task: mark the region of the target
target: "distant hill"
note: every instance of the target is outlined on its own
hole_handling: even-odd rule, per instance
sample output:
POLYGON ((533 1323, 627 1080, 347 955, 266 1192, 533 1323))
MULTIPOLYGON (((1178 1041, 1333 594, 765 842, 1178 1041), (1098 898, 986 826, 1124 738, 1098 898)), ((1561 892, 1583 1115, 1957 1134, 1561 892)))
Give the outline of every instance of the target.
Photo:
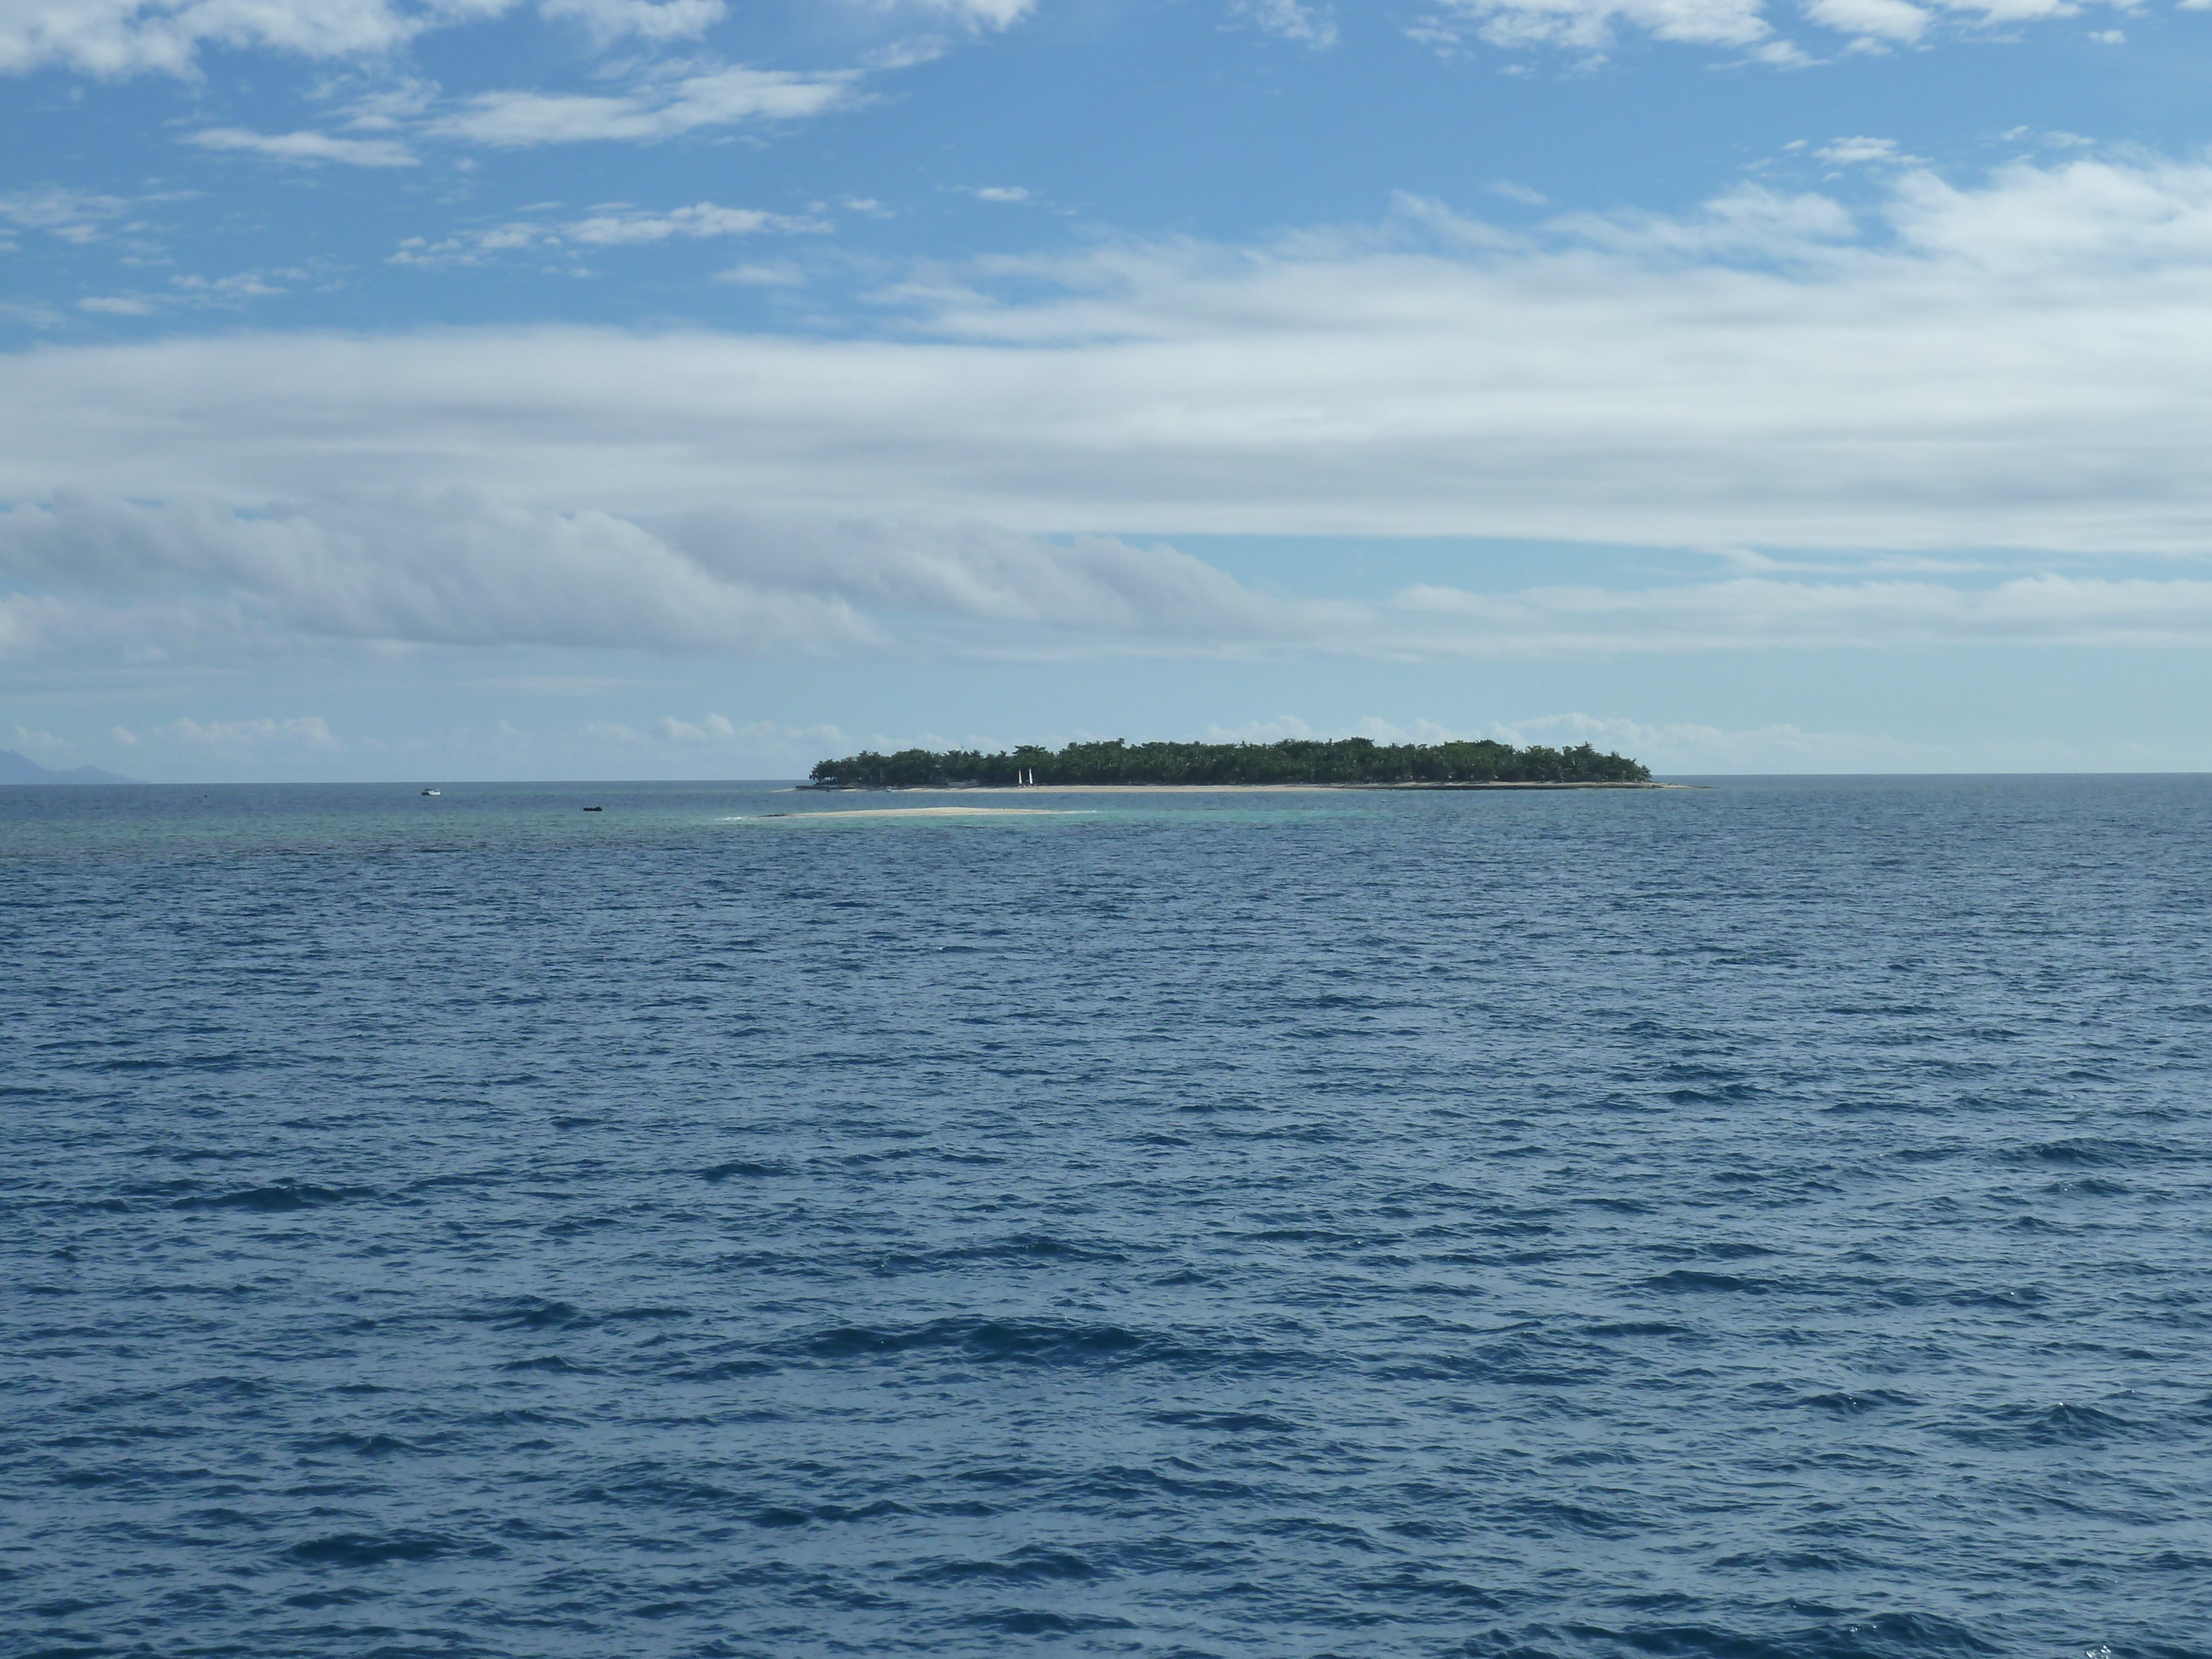
POLYGON ((108 785, 128 784, 138 781, 89 766, 64 769, 47 769, 15 752, 0 750, 0 785, 108 785))

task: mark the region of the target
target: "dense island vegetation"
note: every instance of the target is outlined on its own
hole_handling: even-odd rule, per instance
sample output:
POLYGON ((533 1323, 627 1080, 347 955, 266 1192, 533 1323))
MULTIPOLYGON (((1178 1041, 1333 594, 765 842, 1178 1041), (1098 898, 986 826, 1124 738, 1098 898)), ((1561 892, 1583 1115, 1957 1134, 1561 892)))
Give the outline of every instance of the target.
POLYGON ((1027 745, 1006 752, 902 750, 887 756, 870 751, 816 764, 810 776, 817 787, 1012 787, 1026 779, 1040 786, 1121 784, 1193 785, 1641 784, 1650 781, 1647 767, 1615 753, 1601 754, 1587 743, 1563 750, 1535 745, 1520 748, 1489 740, 1431 744, 1381 744, 1363 738, 1334 740, 1287 740, 1271 744, 1104 741, 1072 744, 1058 751, 1027 745))

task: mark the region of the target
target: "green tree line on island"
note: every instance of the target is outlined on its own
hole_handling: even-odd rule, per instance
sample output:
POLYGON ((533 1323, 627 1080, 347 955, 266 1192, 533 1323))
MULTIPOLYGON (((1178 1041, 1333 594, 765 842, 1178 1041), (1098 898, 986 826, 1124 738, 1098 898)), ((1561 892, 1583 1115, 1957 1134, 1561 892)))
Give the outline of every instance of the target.
POLYGON ((1601 754, 1587 743, 1560 750, 1536 744, 1520 748, 1491 740, 1424 744, 1384 744, 1358 738, 1333 740, 1291 739, 1270 744, 1106 741, 1071 744, 1057 751, 1030 744, 1003 752, 908 749, 887 755, 869 751, 817 763, 810 775, 814 785, 829 787, 1013 787, 1026 778, 1041 786, 1096 784, 1201 785, 1255 784, 1645 783, 1651 776, 1646 766, 1615 753, 1601 754))

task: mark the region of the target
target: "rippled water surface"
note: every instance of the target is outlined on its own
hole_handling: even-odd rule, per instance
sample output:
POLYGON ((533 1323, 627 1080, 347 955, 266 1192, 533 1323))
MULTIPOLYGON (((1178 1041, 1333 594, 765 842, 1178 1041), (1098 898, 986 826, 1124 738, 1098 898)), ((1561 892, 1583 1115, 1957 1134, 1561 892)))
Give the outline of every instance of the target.
POLYGON ((1067 816, 820 820, 764 816, 888 804, 720 787, 0 790, 6 1139, 0 1206, 0 1652, 83 1656, 1544 1655, 2203 1655, 2212 1651, 2212 780, 1767 781, 1658 793, 1024 797, 1067 816))

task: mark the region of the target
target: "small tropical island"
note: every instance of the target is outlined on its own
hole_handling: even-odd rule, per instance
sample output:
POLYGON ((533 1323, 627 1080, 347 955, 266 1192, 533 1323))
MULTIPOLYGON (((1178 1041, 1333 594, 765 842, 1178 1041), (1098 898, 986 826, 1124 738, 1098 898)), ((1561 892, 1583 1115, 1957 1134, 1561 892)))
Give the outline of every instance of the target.
POLYGON ((1656 788, 1645 765, 1615 753, 1600 753, 1587 743, 1562 750, 1535 744, 1520 748, 1491 740, 1390 745, 1356 738, 1334 740, 1290 739, 1269 744, 1105 741, 1073 743, 1057 751, 1030 744, 1000 752, 910 749, 887 755, 869 751, 819 763, 811 770, 810 787, 825 789, 1085 787, 1656 788))

